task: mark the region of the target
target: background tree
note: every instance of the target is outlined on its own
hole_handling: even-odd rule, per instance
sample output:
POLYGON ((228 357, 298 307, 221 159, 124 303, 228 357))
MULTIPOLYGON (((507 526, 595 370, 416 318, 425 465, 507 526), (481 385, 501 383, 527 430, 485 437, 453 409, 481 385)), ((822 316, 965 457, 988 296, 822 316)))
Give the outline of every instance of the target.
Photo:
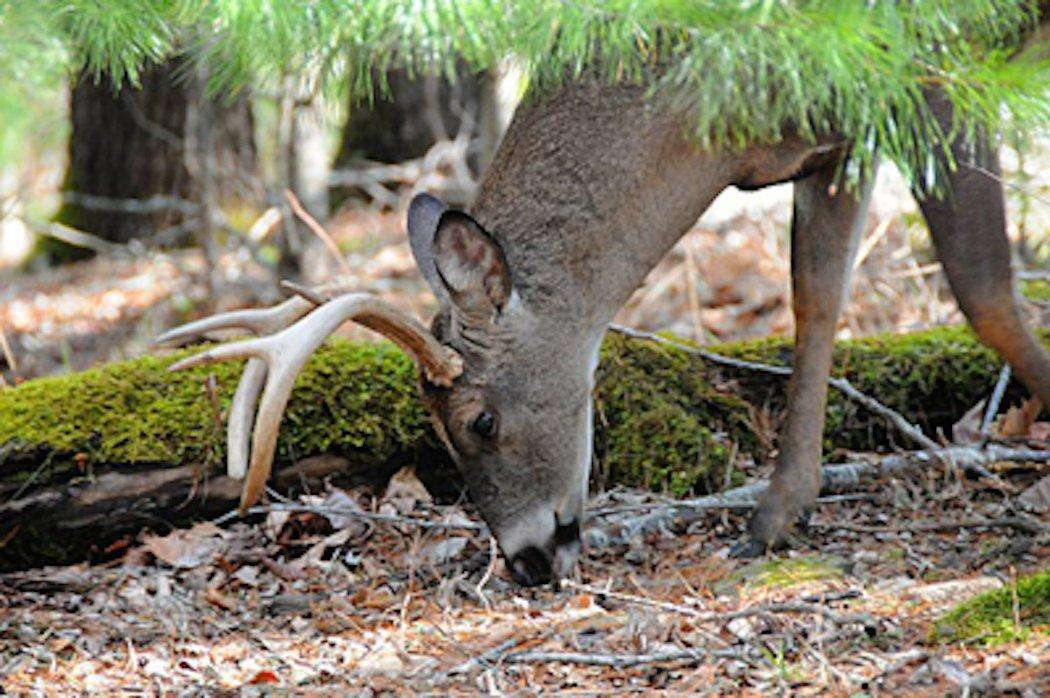
MULTIPOLYGON (((71 129, 68 167, 58 221, 112 242, 125 243, 135 238, 159 236, 162 242, 179 243, 206 226, 204 211, 210 199, 228 202, 255 196, 256 154, 251 107, 247 92, 227 103, 205 97, 203 81, 179 68, 183 62, 176 58, 146 67, 136 87, 126 83, 117 90, 106 74, 97 80, 83 72, 71 89, 71 129)), ((55 256, 77 255, 62 243, 52 241, 48 246, 55 256)))

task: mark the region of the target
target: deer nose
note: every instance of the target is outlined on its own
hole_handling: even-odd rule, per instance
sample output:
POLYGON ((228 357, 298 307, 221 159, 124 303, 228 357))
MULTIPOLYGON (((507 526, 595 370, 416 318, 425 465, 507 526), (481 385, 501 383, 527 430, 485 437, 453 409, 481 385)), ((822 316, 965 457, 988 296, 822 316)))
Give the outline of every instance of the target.
POLYGON ((543 548, 533 545, 528 546, 513 556, 510 562, 510 571, 515 581, 524 586, 534 586, 550 582, 556 574, 559 578, 569 573, 574 565, 580 546, 580 526, 577 518, 566 524, 556 523, 555 531, 547 545, 543 548))
POLYGON ((535 546, 528 546, 514 556, 511 562, 510 569, 513 579, 523 586, 535 586, 549 582, 552 577, 552 557, 546 552, 535 546))

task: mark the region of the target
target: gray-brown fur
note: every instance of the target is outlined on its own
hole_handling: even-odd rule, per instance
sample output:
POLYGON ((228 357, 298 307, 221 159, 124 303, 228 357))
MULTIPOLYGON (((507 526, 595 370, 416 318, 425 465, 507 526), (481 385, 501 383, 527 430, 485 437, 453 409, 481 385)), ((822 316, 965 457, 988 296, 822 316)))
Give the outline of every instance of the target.
MULTIPOLYGON (((820 447, 833 337, 867 201, 867 184, 856 195, 832 186, 844 138, 833 133, 815 145, 794 137, 738 152, 704 152, 689 141, 687 117, 646 96, 644 88, 582 80, 519 109, 470 211, 478 224, 476 244, 494 245, 500 254, 481 257, 506 261, 506 269, 484 266, 475 278, 503 274, 511 295, 501 308, 485 299, 486 285, 479 282, 453 296, 434 266, 466 264, 463 253, 430 242, 455 221, 426 202, 414 206, 416 223, 409 228, 419 265, 444 304, 434 331, 465 358, 464 374, 450 390, 428 386, 425 392, 439 428, 465 475, 478 506, 499 539, 517 579, 531 584, 567 570, 578 544, 565 536, 582 514, 590 452, 590 402, 594 353, 604 327, 652 268, 726 186, 756 187, 796 179, 792 256, 797 352, 774 483, 750 523, 750 553, 782 541, 796 518, 818 495, 820 447), (473 436, 470 427, 483 411, 496 416, 500 432, 490 441, 473 436)), ((964 166, 949 179, 955 194, 921 204, 954 291, 982 339, 998 350, 1045 404, 1050 404, 1050 360, 1023 327, 1014 302, 999 183, 964 166)), ((997 172, 994 155, 987 143, 980 143, 978 165, 997 172)), ((933 100, 938 119, 949 118, 942 105, 933 100)))

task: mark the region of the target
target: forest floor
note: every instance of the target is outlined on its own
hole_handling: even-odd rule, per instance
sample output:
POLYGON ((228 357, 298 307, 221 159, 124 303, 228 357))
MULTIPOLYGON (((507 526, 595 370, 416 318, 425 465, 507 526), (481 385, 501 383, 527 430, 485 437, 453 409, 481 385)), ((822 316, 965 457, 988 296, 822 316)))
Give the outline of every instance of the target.
POLYGON ((1014 465, 996 482, 968 479, 946 467, 884 480, 818 507, 792 550, 755 561, 732 559, 728 550, 742 532, 742 513, 710 510, 686 528, 671 524, 638 536, 628 533, 633 519, 663 502, 651 494, 617 490, 592 501, 587 549, 573 578, 554 586, 526 590, 511 583, 488 535, 459 506, 435 505, 410 470, 399 473, 380 497, 340 490, 273 504, 268 515, 223 527, 210 522, 129 541, 122 557, 110 564, 41 569, 0 576, 0 686, 12 693, 195 694, 237 689, 248 695, 273 689, 360 690, 367 695, 414 692, 606 694, 610 691, 764 695, 779 693, 850 695, 1045 695, 1050 683, 1050 579, 1045 578, 1050 539, 1045 523, 1020 511, 1012 494, 1048 471, 1014 465), (968 598, 996 588, 1013 600, 988 627, 957 635, 941 614, 968 598), (1043 567, 1041 588, 1025 591, 1016 580, 1043 567))
MULTIPOLYGON (((747 512, 713 509, 690 524, 631 535, 630 519, 667 503, 654 494, 625 491, 604 492, 590 505, 589 544, 573 577, 555 588, 522 589, 512 584, 488 535, 467 508, 433 504, 410 472, 401 474, 383 494, 334 490, 295 502, 274 501, 270 514, 245 522, 203 522, 187 530, 148 531, 122 543, 109 564, 40 569, 0 576, 0 692, 54 694, 266 692, 271 689, 358 689, 365 693, 644 692, 731 694, 1046 694, 1050 683, 1047 586, 1041 587, 1034 630, 1017 580, 1046 566, 1050 547, 1045 512, 1018 505, 1017 496, 1049 473, 1044 464, 995 468, 998 479, 971 479, 946 466, 875 482, 821 504, 791 550, 750 563, 728 556, 742 532, 747 512), (997 589, 1011 596, 1010 613, 972 638, 946 635, 942 613, 975 595, 997 589)), ((274 277, 234 243, 218 271, 217 294, 199 253, 139 252, 28 274, 0 270, 0 378, 10 383, 150 352, 150 339, 174 324, 211 312, 271 302, 278 298, 274 277)), ((753 197, 733 193, 673 250, 621 313, 618 323, 709 341, 790 332, 786 189, 753 197)), ((962 321, 904 192, 890 181, 872 207, 840 336, 858 336, 962 321)), ((356 207, 345 210, 327 225, 345 255, 355 284, 426 318, 434 309, 404 240, 403 213, 356 207)), ((335 273, 322 258, 310 282, 335 273)))

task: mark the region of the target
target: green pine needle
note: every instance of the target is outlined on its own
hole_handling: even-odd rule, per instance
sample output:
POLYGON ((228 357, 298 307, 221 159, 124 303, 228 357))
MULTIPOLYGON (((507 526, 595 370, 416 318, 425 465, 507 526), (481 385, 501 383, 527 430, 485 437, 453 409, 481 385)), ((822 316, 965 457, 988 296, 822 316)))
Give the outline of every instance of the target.
POLYGON ((1015 138, 1044 129, 1050 120, 1050 56, 1043 46, 1018 54, 1017 48, 1035 24, 1034 2, 1025 0, 641 0, 215 0, 0 0, 0 68, 19 67, 0 74, 0 117, 29 83, 53 81, 55 68, 75 74, 86 65, 90 74, 135 83, 144 64, 164 58, 177 47, 209 68, 214 93, 297 78, 305 87, 333 96, 367 99, 384 88, 382 74, 394 65, 416 72, 454 73, 458 61, 480 72, 512 57, 523 66, 535 95, 591 70, 609 80, 643 81, 694 115, 697 141, 708 148, 737 148, 754 141, 773 141, 790 128, 809 137, 834 131, 854 138, 846 173, 851 181, 871 169, 877 154, 895 161, 911 184, 926 187, 937 178, 933 155, 955 133, 981 129, 1015 138), (941 133, 927 113, 922 91, 935 87, 944 90, 955 106, 956 121, 950 133, 941 133))

